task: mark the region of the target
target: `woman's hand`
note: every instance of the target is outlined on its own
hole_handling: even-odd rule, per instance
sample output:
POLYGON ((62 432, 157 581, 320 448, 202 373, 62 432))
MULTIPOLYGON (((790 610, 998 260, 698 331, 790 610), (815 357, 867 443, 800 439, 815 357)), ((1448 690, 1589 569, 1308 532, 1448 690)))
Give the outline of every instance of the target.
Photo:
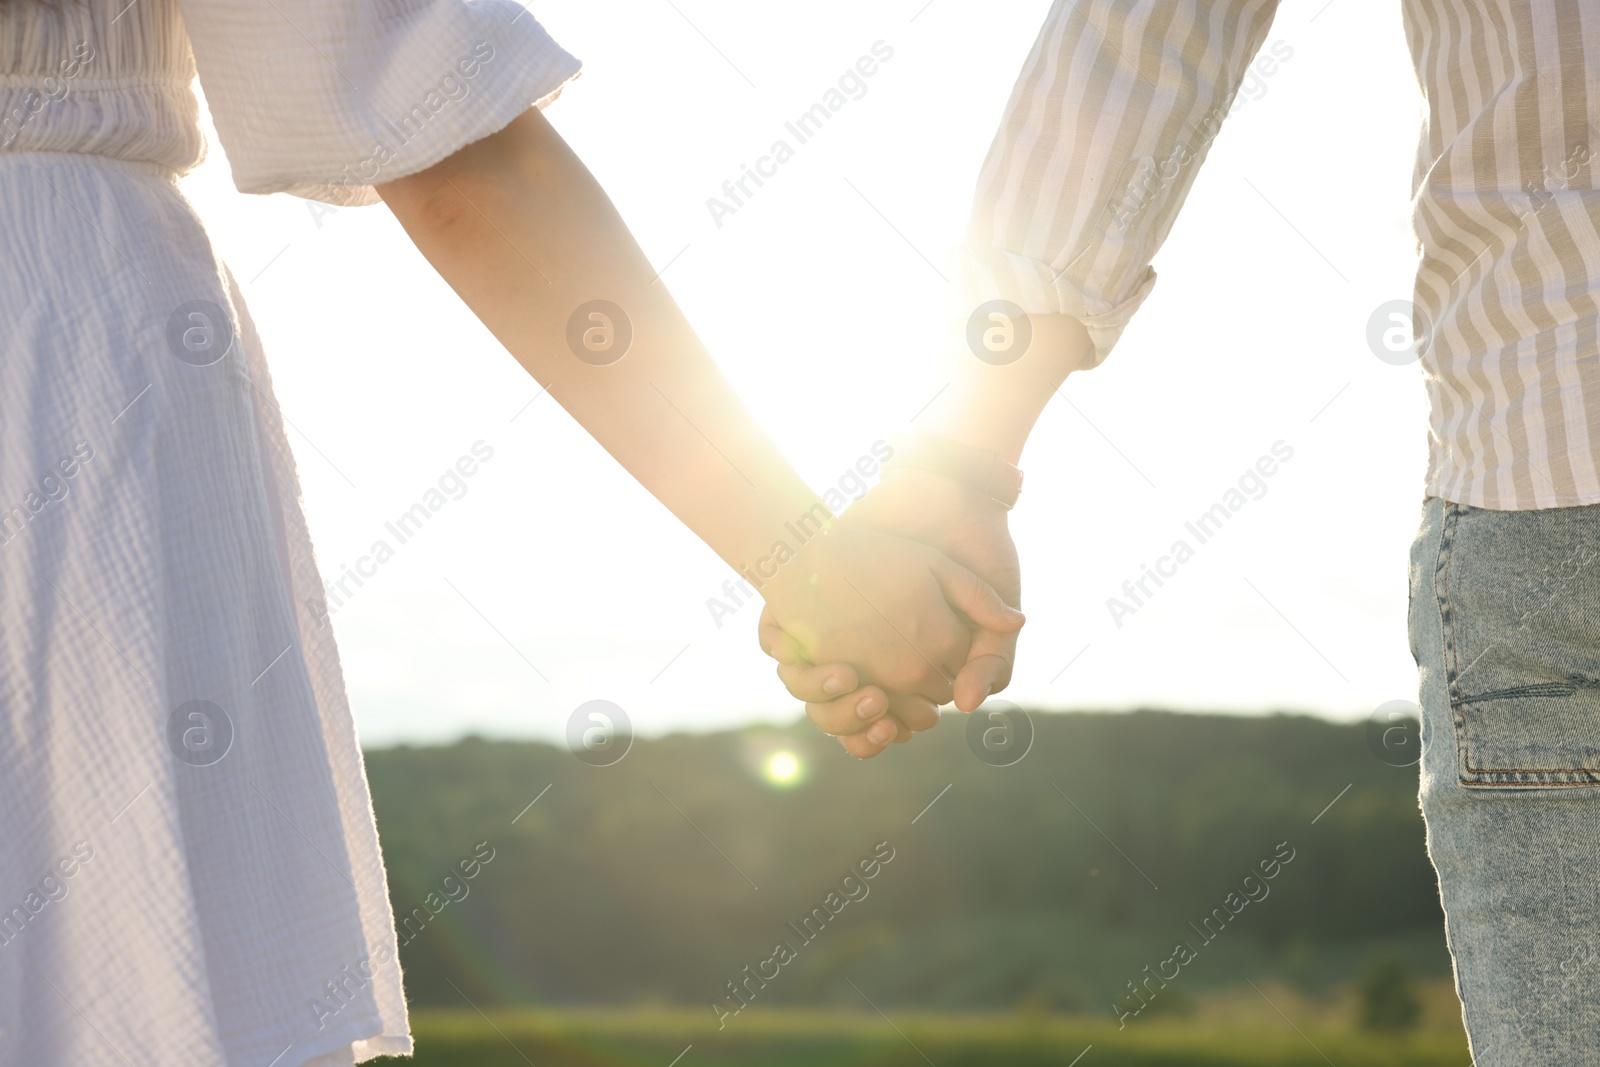
MULTIPOLYGON (((1006 509, 937 474, 904 467, 890 475, 844 516, 843 524, 872 528, 925 542, 972 569, 1013 607, 1020 606, 1020 571, 1015 546, 1009 534, 1006 509)), ((811 659, 800 642, 792 640, 770 612, 763 612, 760 636, 763 649, 779 661, 778 676, 792 695, 806 702, 808 714, 820 729, 838 738, 849 753, 864 758, 879 754, 891 741, 904 741, 937 723, 937 708, 922 697, 866 684, 848 662, 811 659), (865 703, 875 714, 858 716, 856 708, 865 703)), ((993 629, 979 625, 970 635, 970 646, 952 687, 958 709, 969 713, 1010 682, 1018 628, 993 629)))
POLYGON ((858 525, 840 524, 809 542, 760 589, 767 603, 765 615, 784 636, 781 652, 790 661, 854 664, 853 682, 879 688, 879 693, 864 693, 840 709, 864 726, 890 710, 888 692, 909 701, 903 709, 924 720, 933 708, 950 700, 958 673, 968 659, 972 628, 1013 634, 1025 619, 980 578, 930 546, 858 525), (857 710, 864 698, 873 714, 863 719, 857 710))

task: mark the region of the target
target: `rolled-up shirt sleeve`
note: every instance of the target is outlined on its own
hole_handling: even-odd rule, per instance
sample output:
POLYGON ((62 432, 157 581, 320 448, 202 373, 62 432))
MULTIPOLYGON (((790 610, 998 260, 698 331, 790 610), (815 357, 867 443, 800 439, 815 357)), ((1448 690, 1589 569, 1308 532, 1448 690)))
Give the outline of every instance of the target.
POLYGON ((1269 29, 1279 0, 1056 0, 1024 65, 979 177, 972 216, 960 255, 961 291, 970 309, 995 299, 1009 300, 1029 314, 1068 314, 1083 321, 1095 346, 1095 364, 1103 360, 1156 282, 1150 262, 1165 237, 1269 29))

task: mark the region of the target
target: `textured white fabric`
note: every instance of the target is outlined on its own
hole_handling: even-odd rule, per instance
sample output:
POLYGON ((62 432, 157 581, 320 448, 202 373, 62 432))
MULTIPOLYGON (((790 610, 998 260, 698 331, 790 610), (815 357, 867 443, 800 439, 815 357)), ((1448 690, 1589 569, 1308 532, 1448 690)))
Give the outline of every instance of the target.
MULTIPOLYGON (((1414 222, 1422 256, 1414 294, 1417 345, 1431 405, 1428 493, 1455 502, 1507 511, 1600 503, 1600 203, 1593 182, 1600 146, 1600 6, 1568 0, 1403 0, 1403 22, 1427 108, 1414 173, 1414 222)), ((1003 297, 1032 313, 1067 313, 1084 320, 1103 360, 1156 281, 1150 265, 1247 76, 1270 75, 1279 56, 1261 50, 1279 0, 1056 0, 1026 63, 982 172, 961 264, 968 306, 1003 297)))
POLYGON ((573 76, 578 68, 517 5, 501 0, 397 0, 371 6, 327 0, 65 0, 52 6, 14 0, 0 5, 0 467, 0 1067, 320 1067, 411 1050, 393 924, 362 762, 300 504, 296 474, 258 339, 235 286, 174 179, 201 156, 189 37, 219 130, 242 189, 284 189, 346 203, 371 200, 369 183, 403 176, 500 127, 573 76), (392 157, 365 167, 381 140, 392 157), (424 110, 398 129, 408 101, 424 110))

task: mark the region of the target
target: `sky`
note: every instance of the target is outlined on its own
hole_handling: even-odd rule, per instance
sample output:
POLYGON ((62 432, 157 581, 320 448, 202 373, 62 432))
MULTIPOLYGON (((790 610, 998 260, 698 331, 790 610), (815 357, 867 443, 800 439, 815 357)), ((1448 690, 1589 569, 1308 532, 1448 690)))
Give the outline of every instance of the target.
MULTIPOLYGON (((1375 356, 1367 333, 1384 304, 1409 298, 1416 259, 1408 206, 1422 101, 1405 49, 1398 6, 1350 0, 1284 0, 1267 41, 1289 54, 1226 122, 1155 265, 1160 281, 1103 366, 1071 377, 1046 410, 1021 460, 1027 483, 1011 524, 1023 558, 1026 624, 1009 699, 1027 707, 1316 713, 1349 720, 1416 691, 1405 627, 1407 553, 1419 519, 1426 459, 1426 409, 1420 369, 1375 356), (1107 606, 1265 455, 1282 459, 1229 523, 1130 615, 1107 606)), ((211 156, 183 183, 242 288, 265 345, 298 464, 307 516, 324 576, 336 577, 464 456, 491 453, 448 504, 333 616, 354 714, 365 745, 446 741, 464 734, 559 739, 579 704, 611 700, 643 735, 792 719, 801 713, 756 646, 754 605, 717 620, 707 606, 732 572, 635 482, 506 354, 413 248, 385 206, 332 209, 287 196, 239 195, 210 125, 211 156)), ((597 176, 741 396, 819 492, 907 424, 939 388, 956 294, 949 256, 962 235, 978 168, 1048 4, 1045 0, 830 0, 774 5, 697 0, 533 0, 529 10, 586 68, 545 113, 597 176), (706 203, 875 46, 893 53, 842 110, 734 214, 716 217, 706 203)))

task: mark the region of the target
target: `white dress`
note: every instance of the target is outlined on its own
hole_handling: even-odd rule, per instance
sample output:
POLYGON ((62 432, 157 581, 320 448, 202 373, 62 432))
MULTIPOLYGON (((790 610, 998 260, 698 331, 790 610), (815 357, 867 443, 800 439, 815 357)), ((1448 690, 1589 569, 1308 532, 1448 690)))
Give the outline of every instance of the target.
POLYGON ((236 287, 173 179, 203 154, 192 84, 197 69, 237 183, 244 192, 286 191, 343 205, 375 202, 371 185, 421 170, 553 96, 579 65, 508 0, 6 0, 0 3, 0 1067, 288 1067, 347 1063, 411 1049, 386 884, 363 767, 299 500, 297 478, 257 339, 236 287))

